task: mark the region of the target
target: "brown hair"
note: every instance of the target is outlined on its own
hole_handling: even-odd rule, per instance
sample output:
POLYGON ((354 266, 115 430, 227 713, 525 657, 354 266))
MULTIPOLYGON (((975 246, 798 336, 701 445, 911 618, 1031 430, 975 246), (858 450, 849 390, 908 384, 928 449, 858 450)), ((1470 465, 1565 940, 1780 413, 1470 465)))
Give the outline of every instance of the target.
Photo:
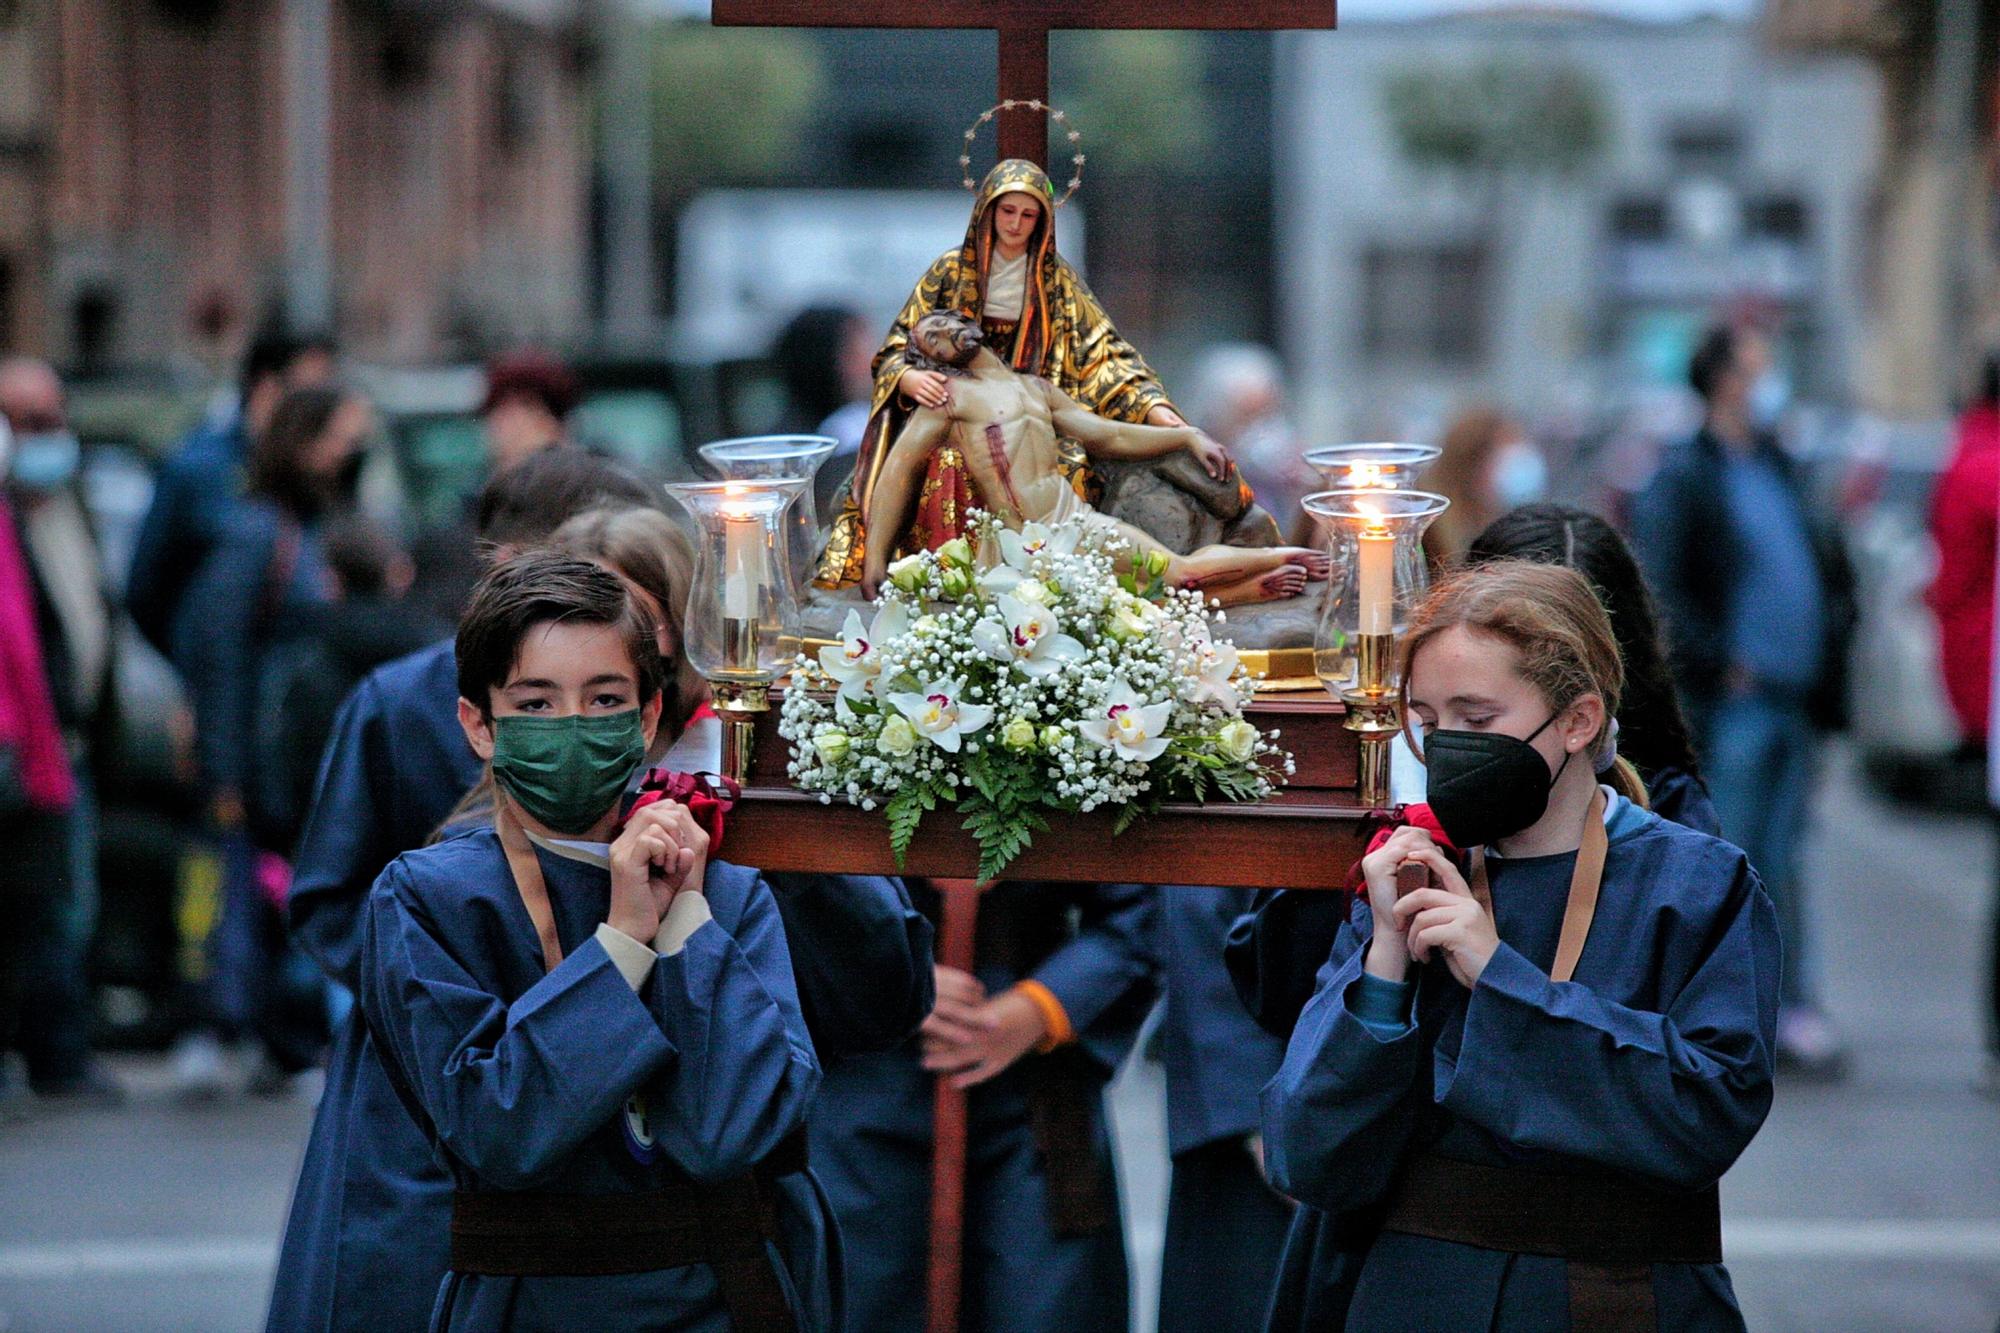
POLYGON ((328 479, 316 477, 306 469, 306 457, 345 405, 360 400, 357 394, 339 387, 329 386, 291 390, 279 403, 266 429, 251 442, 246 468, 246 482, 249 492, 268 497, 299 518, 313 518, 328 506, 331 484, 328 479))
POLYGON ((582 513, 564 523, 550 538, 552 547, 567 554, 600 563, 650 595, 659 606, 676 652, 666 664, 665 722, 677 736, 706 694, 706 681, 693 667, 684 650, 683 618, 693 575, 694 553, 688 538, 665 514, 654 508, 598 508, 582 513))
MULTIPOLYGON (((1586 695, 1597 695, 1603 703, 1606 729, 1616 715, 1624 682, 1624 668, 1609 617, 1587 580, 1570 568, 1520 560, 1501 560, 1470 568, 1439 583, 1414 613, 1401 650, 1402 700, 1406 720, 1409 716, 1409 672, 1418 652, 1432 639, 1452 628, 1462 628, 1500 640, 1515 651, 1517 673, 1537 690, 1558 714, 1586 695)), ((1648 807, 1644 786, 1629 763, 1620 758, 1610 776, 1611 785, 1636 804, 1648 807)), ((1601 732, 1595 748, 1601 750, 1607 735, 1601 732)))

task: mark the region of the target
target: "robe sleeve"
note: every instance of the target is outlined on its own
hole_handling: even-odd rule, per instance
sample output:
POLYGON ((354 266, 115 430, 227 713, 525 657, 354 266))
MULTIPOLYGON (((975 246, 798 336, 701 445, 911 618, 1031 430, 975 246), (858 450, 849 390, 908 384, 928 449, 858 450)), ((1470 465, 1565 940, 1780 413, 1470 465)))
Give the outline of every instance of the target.
MULTIPOLYGON (((756 878, 745 897, 742 911, 729 930, 716 918, 697 927, 677 953, 658 956, 640 997, 676 1057, 657 1067, 645 1085, 652 1107, 649 1120, 661 1152, 696 1180, 721 1180, 746 1173, 803 1124, 821 1076, 798 1002, 783 928, 768 885, 756 878)), ((738 868, 710 867, 709 880, 738 868)))
POLYGON ((819 1059, 828 1064, 844 1056, 888 1051, 908 1039, 934 1004, 933 929, 928 919, 915 909, 902 880, 886 877, 827 875, 771 875, 768 879, 788 943, 801 1006, 819 1059))
POLYGON ((407 848, 394 847, 382 832, 389 824, 392 799, 387 785, 395 768, 390 752, 393 746, 376 680, 370 675, 349 695, 336 717, 297 852, 287 910, 293 936, 330 977, 352 991, 359 989, 362 921, 369 890, 382 868, 407 848))
POLYGON ((1657 1013, 1609 1002, 1577 982, 1558 983, 1502 942, 1471 993, 1463 1031, 1453 1050, 1438 1043, 1434 1090, 1441 1106, 1513 1144, 1567 1154, 1694 1189, 1712 1183, 1732 1164, 1760 1127, 1771 1106, 1780 945, 1774 908, 1747 863, 1738 859, 1735 878, 1686 980, 1657 1013))
POLYGON ((1109 1070, 1122 1060, 1137 1027, 1127 1019, 1151 1004, 1158 965, 1155 934, 1156 890, 1151 886, 1132 884, 1099 884, 1086 889, 1080 901, 1081 921, 1076 935, 1042 961, 1030 975, 1060 1004, 1082 1046, 1109 1070))
POLYGON ((600 941, 590 938, 512 1003, 504 1002, 460 960, 414 891, 409 872, 401 860, 386 868, 368 900, 359 1000, 373 1036, 429 1119, 438 1143, 487 1185, 500 1189, 530 1189, 549 1178, 589 1136, 617 1113, 625 1099, 672 1060, 676 1048, 648 1003, 626 983, 600 941))
POLYGON ((1239 916, 1231 926, 1223 946, 1224 961, 1238 997, 1247 1013, 1267 1032, 1288 1038, 1316 987, 1318 972, 1328 957, 1354 900, 1349 894, 1318 891, 1279 891, 1262 896, 1252 912, 1239 916))
POLYGON ((1406 1021, 1392 1032, 1362 1017, 1374 1012, 1360 997, 1365 950, 1373 928, 1367 904, 1357 903, 1320 974, 1318 989, 1301 1014, 1278 1073, 1264 1089, 1261 1107, 1267 1171, 1273 1186, 1304 1203, 1333 1212, 1369 1205, 1383 1196, 1419 1122, 1421 1101, 1428 1093, 1424 1043, 1416 1024, 1406 1021))

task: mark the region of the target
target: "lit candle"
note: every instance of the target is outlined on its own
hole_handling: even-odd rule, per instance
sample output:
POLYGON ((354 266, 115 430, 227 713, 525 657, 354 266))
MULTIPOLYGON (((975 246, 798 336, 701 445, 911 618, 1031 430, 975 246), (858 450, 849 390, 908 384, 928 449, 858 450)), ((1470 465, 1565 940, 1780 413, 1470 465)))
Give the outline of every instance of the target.
POLYGON ((725 526, 724 581, 724 615, 726 619, 747 621, 756 619, 759 586, 765 581, 764 525, 752 506, 725 506, 722 510, 725 526))
POLYGON ((1386 635, 1393 632, 1394 604, 1394 536, 1377 511, 1363 505, 1362 512, 1367 516, 1358 541, 1359 600, 1359 632, 1364 635, 1386 635))
POLYGON ((1387 488, 1381 467, 1375 463, 1363 461, 1350 465, 1346 484, 1349 488, 1360 489, 1387 488))

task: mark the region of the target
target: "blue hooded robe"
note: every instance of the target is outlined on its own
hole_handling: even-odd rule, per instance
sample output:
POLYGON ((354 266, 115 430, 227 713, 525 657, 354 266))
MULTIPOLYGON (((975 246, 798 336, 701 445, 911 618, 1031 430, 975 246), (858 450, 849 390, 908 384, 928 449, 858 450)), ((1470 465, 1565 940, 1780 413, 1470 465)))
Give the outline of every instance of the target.
MULTIPOLYGON (((1624 1177, 1691 1192, 1712 1185, 1746 1148, 1770 1109, 1780 949, 1773 907, 1740 849, 1645 813, 1619 798, 1609 813, 1609 847, 1594 921, 1571 982, 1549 978, 1576 854, 1487 861, 1500 945, 1470 993, 1438 965, 1415 968, 1391 1020, 1357 1015, 1384 984, 1362 975, 1373 915, 1361 901, 1340 934, 1262 1103, 1272 1181, 1326 1218, 1301 1209, 1274 1296, 1269 1329, 1460 1330, 1567 1328, 1570 1316, 1566 1262, 1349 1225, 1389 1194, 1398 1164, 1420 1149, 1475 1163, 1604 1177, 1607 1190, 1624 1177)), ((1740 1329, 1743 1323, 1723 1266, 1659 1263, 1651 1268, 1660 1328, 1740 1329)))

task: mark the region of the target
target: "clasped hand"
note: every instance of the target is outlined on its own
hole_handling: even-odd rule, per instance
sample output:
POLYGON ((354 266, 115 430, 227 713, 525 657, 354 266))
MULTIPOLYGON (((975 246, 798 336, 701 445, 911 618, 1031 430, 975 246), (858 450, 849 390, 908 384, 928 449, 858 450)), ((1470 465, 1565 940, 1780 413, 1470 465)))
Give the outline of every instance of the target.
POLYGON ((1032 1001, 1011 991, 990 999, 979 979, 961 970, 940 965, 935 967, 936 1005, 921 1027, 923 1069, 948 1077, 952 1086, 963 1090, 996 1076, 1029 1052, 1048 1035, 1044 1019, 1032 1001))
POLYGON ((1470 990, 1500 943, 1491 916, 1471 892, 1462 875, 1425 830, 1407 826, 1396 831, 1381 847, 1364 858, 1362 864, 1373 916, 1374 936, 1365 965, 1368 971, 1387 980, 1402 981, 1410 961, 1425 963, 1435 954, 1442 956, 1452 976, 1470 990), (1430 869, 1434 885, 1396 899, 1397 870, 1411 860, 1430 869))
POLYGON ((641 942, 651 942, 676 895, 684 889, 701 887, 710 839, 683 803, 662 799, 637 811, 610 846, 611 899, 607 921, 612 927, 641 942))

